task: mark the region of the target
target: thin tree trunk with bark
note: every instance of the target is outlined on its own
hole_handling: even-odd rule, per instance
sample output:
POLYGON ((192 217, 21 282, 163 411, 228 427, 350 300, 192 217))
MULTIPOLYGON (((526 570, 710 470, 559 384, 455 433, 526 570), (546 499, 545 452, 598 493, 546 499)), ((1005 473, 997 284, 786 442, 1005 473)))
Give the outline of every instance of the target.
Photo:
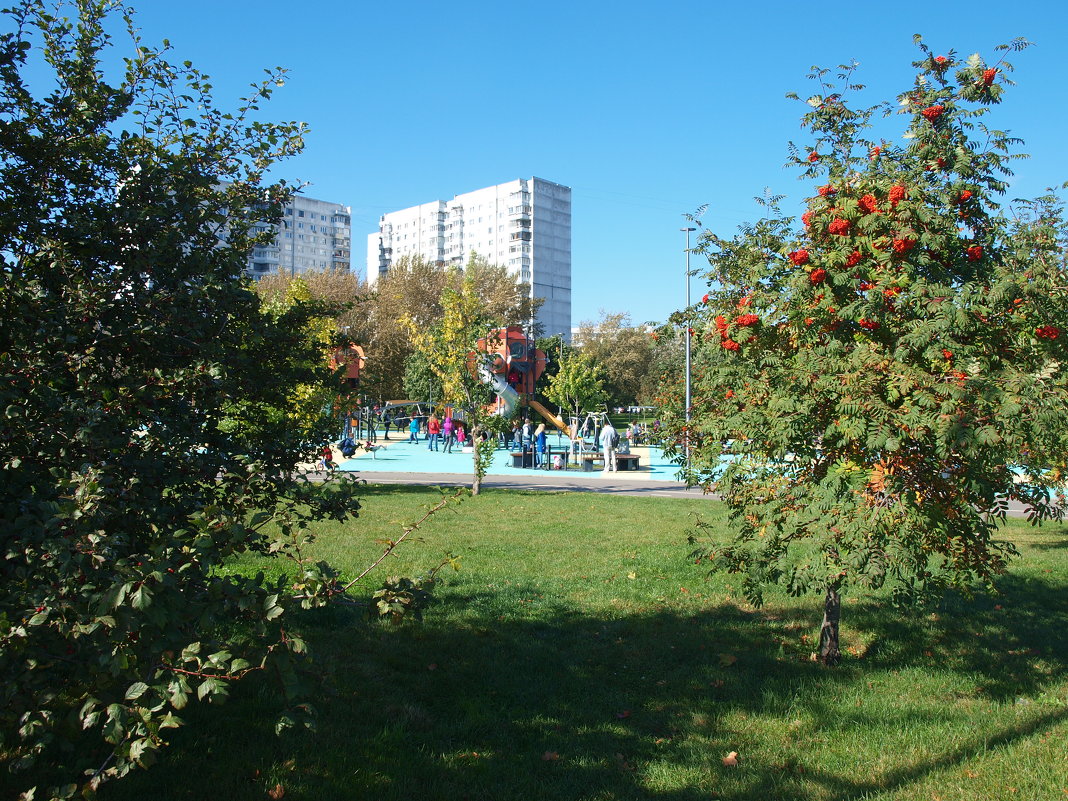
POLYGON ((827 586, 824 604, 824 616, 820 632, 819 659, 825 666, 835 666, 840 662, 839 637, 839 626, 841 606, 841 601, 839 593, 840 583, 837 581, 827 586))
POLYGON ((473 480, 471 490, 472 496, 476 496, 480 493, 480 489, 482 480, 482 470, 480 449, 479 445, 481 432, 481 426, 476 425, 472 428, 471 433, 473 449, 473 480))

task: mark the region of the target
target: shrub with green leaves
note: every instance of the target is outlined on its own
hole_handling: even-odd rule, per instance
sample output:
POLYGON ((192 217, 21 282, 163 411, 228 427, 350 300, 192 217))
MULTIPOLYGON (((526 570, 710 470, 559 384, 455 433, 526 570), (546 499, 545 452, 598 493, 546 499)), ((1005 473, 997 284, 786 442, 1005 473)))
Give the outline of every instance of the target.
MULTIPOLYGON (((822 593, 827 604, 820 654, 827 664, 838 660, 837 626, 840 594, 846 587, 893 585, 900 601, 937 596, 949 585, 990 584, 1014 551, 995 536, 1010 499, 1030 505, 1036 520, 1062 514, 1053 492, 1064 462, 1068 312, 1065 302, 1064 221, 1055 196, 1017 206, 1015 219, 999 208, 1015 141, 983 121, 1009 83, 1007 62, 934 54, 917 38, 921 52, 915 82, 892 104, 857 111, 848 104, 855 64, 841 68, 839 88, 825 69, 812 74, 820 86, 802 120, 812 143, 791 149, 792 161, 818 187, 807 201, 800 227, 770 198, 768 216, 729 239, 706 233, 699 248, 710 259, 709 292, 703 303, 676 317, 697 334, 691 426, 676 395, 664 415, 669 439, 680 456, 685 441, 692 445, 690 479, 721 491, 732 511, 733 540, 699 546, 716 569, 744 574, 746 594, 756 604, 766 583, 785 584, 793 593, 822 593), (904 121, 902 139, 873 141, 870 130, 904 121), (721 453, 725 443, 736 455, 724 470, 721 453)), ((1001 50, 1023 49, 1020 40, 1001 50)))
POLYGON ((330 435, 331 422, 322 414, 294 415, 294 388, 337 385, 308 329, 317 310, 300 302, 268 315, 242 277, 248 251, 280 215, 291 188, 262 181, 269 167, 302 148, 303 125, 259 123, 255 110, 282 81, 282 70, 271 70, 232 114, 215 107, 208 77, 139 41, 126 12, 110 0, 86 0, 70 8, 71 22, 34 0, 24 0, 7 13, 8 32, 0 35, 0 188, 6 203, 0 224, 0 514, 4 547, 0 567, 0 723, 4 767, 28 771, 22 790, 39 780, 54 782, 50 793, 66 798, 151 761, 189 699, 219 700, 232 680, 273 663, 283 668, 303 644, 282 622, 287 606, 314 606, 336 589, 331 569, 300 557, 308 520, 352 517, 358 504, 343 481, 322 490, 301 479, 299 468, 330 435), (219 567, 245 550, 292 556, 300 563, 294 579, 232 576, 219 567), (130 35, 130 56, 113 79, 104 75, 112 21, 130 35))

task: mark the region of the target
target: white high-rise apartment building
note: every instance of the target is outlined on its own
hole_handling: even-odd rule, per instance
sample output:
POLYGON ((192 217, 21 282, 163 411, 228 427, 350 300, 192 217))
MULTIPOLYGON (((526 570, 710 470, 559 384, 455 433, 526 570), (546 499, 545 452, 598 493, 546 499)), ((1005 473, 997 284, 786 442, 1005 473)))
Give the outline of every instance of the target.
POLYGON ((450 201, 435 201, 382 215, 378 231, 368 236, 367 280, 372 283, 389 270, 391 264, 404 255, 419 256, 430 262, 444 266, 463 266, 472 252, 506 268, 531 286, 532 296, 545 299, 536 319, 545 335, 560 333, 569 339, 571 328, 571 191, 569 187, 534 177, 513 181, 457 195, 450 201))
POLYGON ((351 211, 349 207, 297 194, 286 208, 281 223, 275 227, 275 240, 269 245, 257 248, 250 252, 247 271, 254 277, 259 278, 274 272, 283 272, 294 275, 313 270, 337 269, 347 271, 351 269, 351 211))

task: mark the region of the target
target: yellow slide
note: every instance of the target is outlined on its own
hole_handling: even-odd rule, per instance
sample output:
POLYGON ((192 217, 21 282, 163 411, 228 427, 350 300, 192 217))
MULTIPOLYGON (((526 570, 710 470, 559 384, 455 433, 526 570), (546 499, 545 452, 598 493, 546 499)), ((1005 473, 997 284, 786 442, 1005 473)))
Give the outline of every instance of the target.
POLYGON ((561 419, 551 412, 543 405, 537 401, 532 399, 527 401, 528 405, 537 412, 544 418, 551 423, 565 435, 570 436, 569 428, 561 419))

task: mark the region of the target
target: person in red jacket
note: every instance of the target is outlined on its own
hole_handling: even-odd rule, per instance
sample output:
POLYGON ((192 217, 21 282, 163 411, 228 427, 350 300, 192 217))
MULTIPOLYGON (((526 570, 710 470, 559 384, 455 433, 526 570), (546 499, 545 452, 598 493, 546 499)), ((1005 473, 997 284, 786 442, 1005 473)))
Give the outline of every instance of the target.
POLYGON ((439 438, 441 431, 441 425, 439 420, 436 415, 432 414, 429 419, 427 427, 428 439, 428 450, 432 450, 437 451, 439 438))

